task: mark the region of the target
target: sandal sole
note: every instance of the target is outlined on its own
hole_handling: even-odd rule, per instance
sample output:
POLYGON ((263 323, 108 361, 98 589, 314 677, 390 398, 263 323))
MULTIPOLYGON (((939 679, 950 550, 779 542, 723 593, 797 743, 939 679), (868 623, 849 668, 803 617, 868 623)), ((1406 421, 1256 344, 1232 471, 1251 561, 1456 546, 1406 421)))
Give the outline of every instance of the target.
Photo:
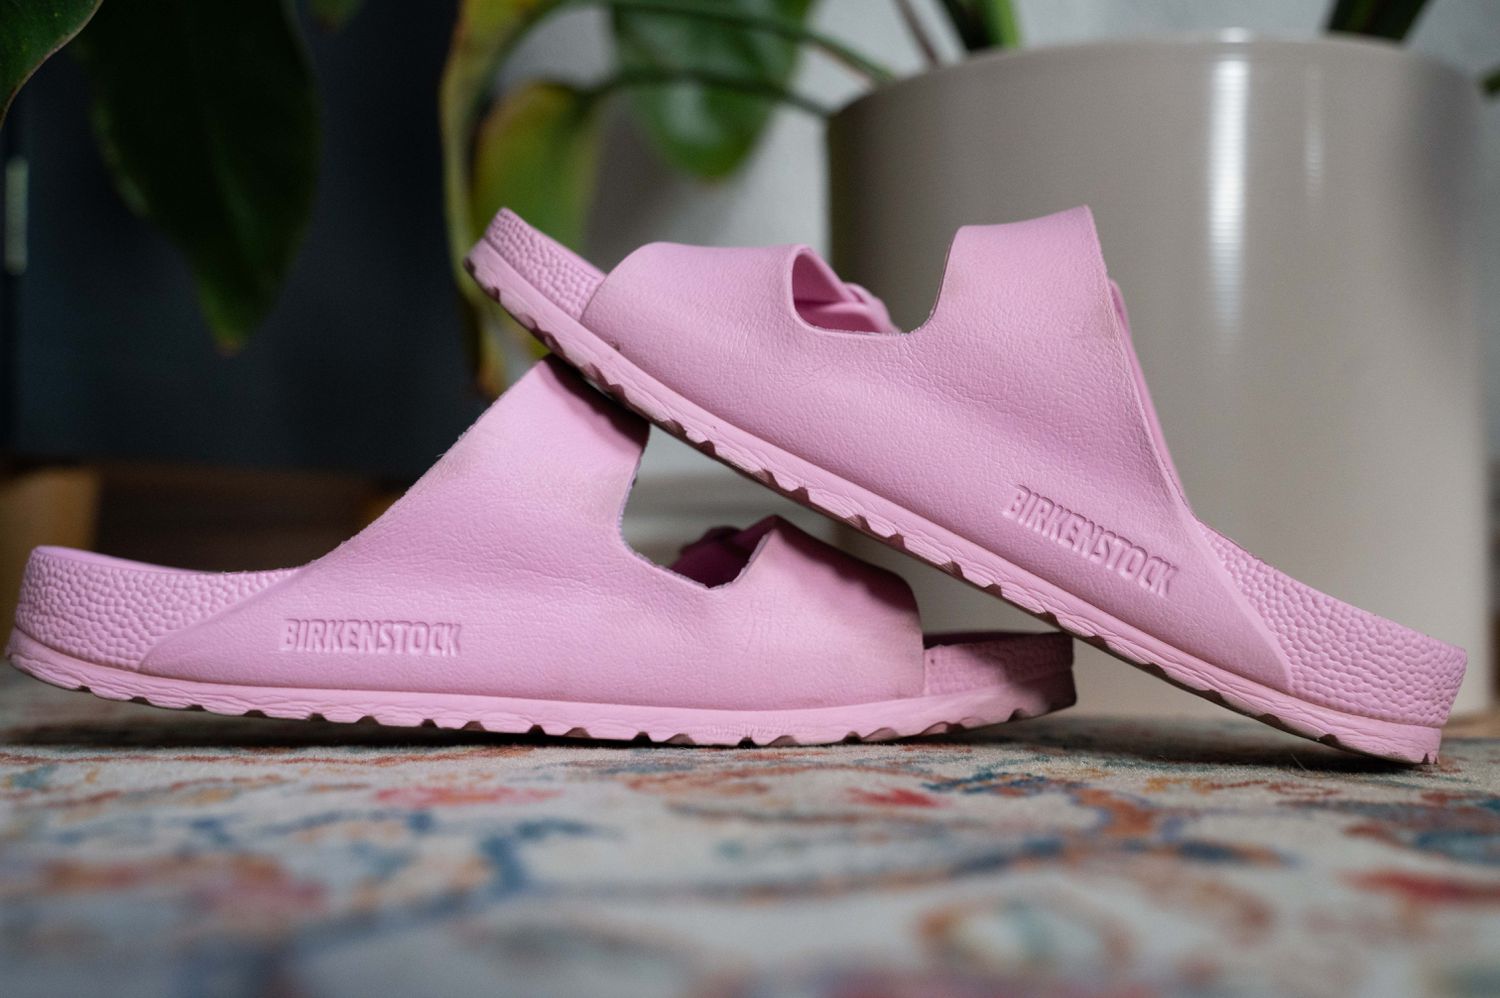
POLYGON ((5 654, 17 670, 49 684, 115 701, 136 701, 163 708, 200 709, 222 715, 259 715, 282 719, 321 719, 344 724, 368 720, 390 726, 479 730, 508 734, 540 734, 602 740, 635 740, 688 745, 811 745, 853 741, 882 741, 980 727, 1039 716, 1070 706, 1075 698, 1071 669, 1067 667, 962 692, 836 707, 746 711, 628 705, 512 698, 502 696, 242 686, 163 678, 82 660, 51 648, 19 631, 13 633, 5 654))

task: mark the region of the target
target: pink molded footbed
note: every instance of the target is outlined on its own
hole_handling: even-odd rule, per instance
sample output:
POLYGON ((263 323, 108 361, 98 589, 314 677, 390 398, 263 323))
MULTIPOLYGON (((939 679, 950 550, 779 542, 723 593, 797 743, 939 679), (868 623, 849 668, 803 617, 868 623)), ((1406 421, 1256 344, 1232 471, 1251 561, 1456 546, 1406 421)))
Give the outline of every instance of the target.
POLYGON ((16 667, 45 681, 110 697, 230 713, 405 724, 478 725, 489 730, 714 743, 829 742, 849 737, 893 737, 1041 714, 1072 703, 1071 644, 1061 635, 995 634, 923 639, 912 594, 898 577, 853 559, 773 516, 743 531, 720 527, 686 549, 672 569, 655 565, 626 545, 619 519, 647 436, 645 423, 604 400, 558 361, 546 361, 524 377, 382 518, 328 555, 297 570, 224 574, 182 571, 60 548, 38 548, 29 560, 7 654, 16 667))
POLYGON ((822 317, 804 304, 845 286, 807 247, 709 248, 653 243, 634 252, 607 276, 590 267, 573 294, 528 261, 564 250, 503 211, 468 258, 480 286, 591 380, 659 424, 773 487, 1055 622, 1178 685, 1305 737, 1400 761, 1433 759, 1466 662, 1460 649, 1321 594, 1254 558, 1194 517, 1176 476, 1130 340, 1123 299, 1108 277, 1087 208, 1026 222, 962 228, 954 238, 937 304, 926 324, 905 334, 872 314, 822 317))

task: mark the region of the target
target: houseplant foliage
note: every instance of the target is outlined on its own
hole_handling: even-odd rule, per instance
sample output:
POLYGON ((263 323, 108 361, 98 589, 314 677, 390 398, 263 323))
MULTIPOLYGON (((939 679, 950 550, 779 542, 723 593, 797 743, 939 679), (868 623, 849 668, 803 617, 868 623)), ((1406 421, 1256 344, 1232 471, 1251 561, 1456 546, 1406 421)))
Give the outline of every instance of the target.
POLYGON ((317 175, 318 119, 309 63, 302 41, 284 7, 255 0, 133 0, 104 4, 72 47, 89 76, 94 96, 93 121, 99 146, 127 204, 159 229, 182 250, 192 271, 204 316, 222 346, 237 349, 273 306, 311 212, 317 175))
POLYGON ((39 65, 64 45, 80 31, 98 8, 100 0, 60 0, 50 3, 38 3, 25 0, 0 0, 0 22, 6 26, 0 34, 0 118, 7 111, 17 92, 39 65))
MULTIPOLYGON (((507 327, 461 272, 462 257, 496 209, 507 204, 565 244, 580 244, 598 175, 602 114, 618 98, 650 145, 671 168, 708 181, 730 175, 746 161, 776 108, 785 104, 819 115, 829 111, 790 88, 801 50, 812 49, 874 86, 894 78, 887 68, 809 25, 817 0, 459 0, 450 53, 440 83, 439 114, 446 219, 456 284, 463 298, 478 381, 491 394, 505 387, 499 340, 507 327), (582 8, 607 14, 613 58, 602 79, 528 79, 495 91, 506 62, 533 30, 552 18, 582 8)), ((310 218, 318 168, 317 100, 296 10, 290 0, 109 0, 0 0, 0 116, 37 65, 66 45, 80 58, 94 87, 93 119, 101 150, 125 202, 159 228, 182 252, 194 276, 206 323, 223 349, 238 349, 273 306, 310 218)), ((1018 45, 1021 37, 1011 0, 887 0, 896 6, 930 64, 941 61, 918 8, 938 14, 966 52, 1018 45)), ((1328 30, 1400 40, 1413 28, 1426 0, 1335 0, 1328 30)), ((308 12, 324 29, 335 30, 356 15, 362 0, 308 0, 308 12)), ((1500 90, 1499 70, 1484 79, 1486 90, 1500 90)))
POLYGON ((461 273, 462 258, 497 209, 509 205, 550 235, 574 246, 580 242, 596 182, 602 117, 611 100, 623 96, 642 133, 670 167, 708 181, 730 174, 745 161, 779 102, 823 111, 786 88, 803 45, 815 46, 871 80, 889 79, 888 71, 807 27, 811 0, 463 0, 441 89, 440 108, 447 217, 453 266, 467 306, 480 386, 492 394, 505 386, 499 339, 508 327, 491 304, 461 273), (587 81, 552 79, 525 81, 494 94, 494 81, 525 36, 549 17, 589 6, 607 11, 615 58, 603 78, 587 81))
POLYGON ((100 149, 123 200, 165 234, 182 252, 192 271, 204 317, 220 346, 229 351, 240 347, 273 306, 308 221, 316 184, 318 140, 317 105, 305 47, 288 6, 265 0, 136 0, 103 4, 64 0, 4 0, 6 31, 0 77, 9 94, 49 55, 77 34, 69 49, 83 63, 93 91, 92 118, 100 149), (30 26, 31 41, 17 46, 12 24, 30 26))
MULTIPOLYGON (((561 239, 577 243, 594 186, 602 109, 621 94, 645 133, 671 166, 710 180, 730 173, 745 160, 778 102, 812 106, 784 91, 802 46, 822 48, 876 81, 890 75, 846 48, 805 28, 814 0, 460 0, 450 55, 439 89, 445 200, 457 283, 468 304, 480 380, 491 393, 503 387, 493 317, 457 269, 461 257, 498 205, 511 204, 561 239), (529 80, 495 96, 493 84, 507 59, 537 24, 580 7, 605 11, 616 48, 615 67, 601 81, 529 80)), ((92 83, 94 124, 101 152, 126 203, 162 231, 183 254, 194 276, 205 320, 223 349, 238 349, 272 308, 310 218, 318 167, 317 99, 295 7, 286 0, 134 0, 0 0, 6 30, 0 43, 0 98, 6 105, 40 63, 66 45, 80 59, 92 83)), ((320 25, 333 30, 357 14, 361 0, 309 0, 308 11, 320 25)))

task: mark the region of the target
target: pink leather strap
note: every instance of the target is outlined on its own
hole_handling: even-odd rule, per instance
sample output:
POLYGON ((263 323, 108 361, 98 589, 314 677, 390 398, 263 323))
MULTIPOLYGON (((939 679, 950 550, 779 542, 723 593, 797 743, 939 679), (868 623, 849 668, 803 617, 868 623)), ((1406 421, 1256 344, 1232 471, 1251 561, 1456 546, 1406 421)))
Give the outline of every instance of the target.
POLYGON ((970 331, 990 341, 1003 339, 1016 342, 1021 350, 1048 340, 1107 337, 1112 327, 1109 281, 1088 208, 1079 208, 1041 219, 1002 225, 966 226, 958 230, 951 244, 938 297, 925 329, 970 331))

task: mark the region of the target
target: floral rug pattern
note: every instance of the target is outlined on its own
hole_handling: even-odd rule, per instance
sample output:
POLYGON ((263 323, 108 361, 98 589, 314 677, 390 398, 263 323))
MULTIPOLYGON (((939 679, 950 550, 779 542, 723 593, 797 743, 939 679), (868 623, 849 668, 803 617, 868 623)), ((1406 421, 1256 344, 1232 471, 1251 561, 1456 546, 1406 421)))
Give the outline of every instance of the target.
POLYGON ((0 692, 0 994, 86 996, 672 995, 731 998, 960 995, 1500 994, 1500 739, 1450 739, 1438 765, 1414 770, 1346 755, 1227 716, 1223 722, 1147 722, 1061 716, 964 736, 898 744, 766 749, 692 749, 244 719, 162 711, 54 690, 6 671, 0 692))

